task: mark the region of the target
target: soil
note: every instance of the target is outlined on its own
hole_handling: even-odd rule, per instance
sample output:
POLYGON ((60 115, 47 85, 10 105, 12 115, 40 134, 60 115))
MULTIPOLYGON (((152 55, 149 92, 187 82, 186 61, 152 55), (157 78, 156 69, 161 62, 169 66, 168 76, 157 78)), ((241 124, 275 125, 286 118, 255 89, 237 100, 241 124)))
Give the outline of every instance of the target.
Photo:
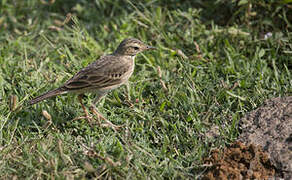
POLYGON ((249 113, 244 117, 240 121, 240 127, 242 131, 239 139, 241 142, 250 143, 263 147, 263 150, 268 153, 270 157, 272 162, 275 166, 277 170, 280 174, 276 177, 280 177, 283 179, 292 180, 292 96, 287 97, 283 97, 270 99, 264 102, 262 106, 253 111, 249 113))
POLYGON ((209 166, 206 171, 204 177, 201 179, 208 180, 216 180, 220 179, 224 180, 231 179, 268 179, 274 176, 276 171, 275 167, 272 164, 267 153, 263 152, 261 147, 251 144, 246 146, 242 143, 238 141, 223 150, 223 152, 217 149, 212 151, 210 157, 204 159, 205 166, 209 166))
POLYGON ((287 97, 270 99, 264 102, 262 106, 246 114, 240 121, 239 125, 241 132, 238 141, 221 151, 217 149, 212 151, 210 157, 204 159, 204 164, 208 167, 202 179, 223 179, 221 180, 230 179, 283 179, 288 180, 292 179, 292 96, 287 97))

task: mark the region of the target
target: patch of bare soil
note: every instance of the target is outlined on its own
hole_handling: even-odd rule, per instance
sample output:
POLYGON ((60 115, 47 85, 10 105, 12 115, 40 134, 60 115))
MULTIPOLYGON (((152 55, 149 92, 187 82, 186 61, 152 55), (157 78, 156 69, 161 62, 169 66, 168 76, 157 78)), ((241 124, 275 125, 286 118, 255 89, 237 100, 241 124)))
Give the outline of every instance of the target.
POLYGON ((204 177, 201 179, 208 180, 214 180, 223 179, 221 180, 230 179, 268 179, 275 176, 276 169, 272 164, 267 153, 263 152, 261 146, 256 146, 252 144, 248 145, 247 146, 240 142, 236 142, 230 146, 225 148, 222 152, 216 149, 211 152, 211 157, 205 158, 204 163, 205 165, 209 166, 206 171, 204 177))
POLYGON ((280 174, 276 176, 283 179, 292 180, 292 96, 287 97, 282 97, 270 99, 265 101, 262 106, 247 114, 240 121, 241 135, 239 136, 239 140, 247 144, 253 144, 261 146, 265 152, 269 153, 272 162, 280 174))
POLYGON ((292 96, 269 99, 265 101, 262 106, 248 113, 240 120, 239 125, 242 134, 239 137, 239 141, 224 149, 223 151, 215 150, 211 152, 211 156, 205 159, 205 164, 209 164, 210 166, 207 170, 203 179, 286 179, 292 179, 292 96))

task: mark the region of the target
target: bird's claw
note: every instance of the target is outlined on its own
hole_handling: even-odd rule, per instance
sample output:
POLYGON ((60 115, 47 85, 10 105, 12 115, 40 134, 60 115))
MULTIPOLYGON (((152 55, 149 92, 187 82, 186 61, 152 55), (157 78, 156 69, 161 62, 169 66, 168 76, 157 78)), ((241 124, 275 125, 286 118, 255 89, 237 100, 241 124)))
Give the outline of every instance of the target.
POLYGON ((100 126, 103 127, 110 127, 115 131, 119 130, 122 126, 119 126, 112 123, 108 120, 101 114, 96 110, 96 107, 92 106, 91 105, 90 110, 95 116, 97 116, 98 121, 100 126), (106 122, 104 123, 100 123, 100 119, 102 119, 102 120, 106 122))

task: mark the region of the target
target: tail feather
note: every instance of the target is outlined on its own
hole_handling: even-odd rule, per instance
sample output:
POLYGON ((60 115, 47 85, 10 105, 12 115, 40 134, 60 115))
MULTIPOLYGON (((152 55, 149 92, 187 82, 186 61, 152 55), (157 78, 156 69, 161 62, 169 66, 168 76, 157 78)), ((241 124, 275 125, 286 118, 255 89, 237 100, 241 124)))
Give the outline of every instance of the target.
POLYGON ((49 98, 52 97, 62 94, 66 93, 67 92, 61 89, 62 88, 57 88, 57 89, 46 92, 46 93, 39 96, 33 99, 28 102, 30 106, 31 105, 32 105, 44 100, 49 98))

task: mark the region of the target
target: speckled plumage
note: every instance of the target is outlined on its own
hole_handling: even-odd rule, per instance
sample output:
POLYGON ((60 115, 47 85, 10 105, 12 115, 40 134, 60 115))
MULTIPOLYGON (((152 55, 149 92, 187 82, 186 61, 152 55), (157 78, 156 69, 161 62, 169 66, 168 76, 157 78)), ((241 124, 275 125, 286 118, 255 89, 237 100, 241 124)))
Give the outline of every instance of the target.
POLYGON ((81 95, 88 92, 93 92, 97 94, 97 98, 95 99, 94 104, 103 96, 109 91, 118 87, 127 82, 129 78, 132 74, 134 70, 134 60, 136 55, 141 52, 147 50, 154 48, 145 44, 139 40, 134 38, 130 38, 122 41, 114 53, 104 56, 90 64, 86 67, 82 69, 70 79, 66 82, 60 87, 54 90, 48 92, 29 101, 29 104, 35 104, 41 101, 51 97, 71 92, 81 95))

